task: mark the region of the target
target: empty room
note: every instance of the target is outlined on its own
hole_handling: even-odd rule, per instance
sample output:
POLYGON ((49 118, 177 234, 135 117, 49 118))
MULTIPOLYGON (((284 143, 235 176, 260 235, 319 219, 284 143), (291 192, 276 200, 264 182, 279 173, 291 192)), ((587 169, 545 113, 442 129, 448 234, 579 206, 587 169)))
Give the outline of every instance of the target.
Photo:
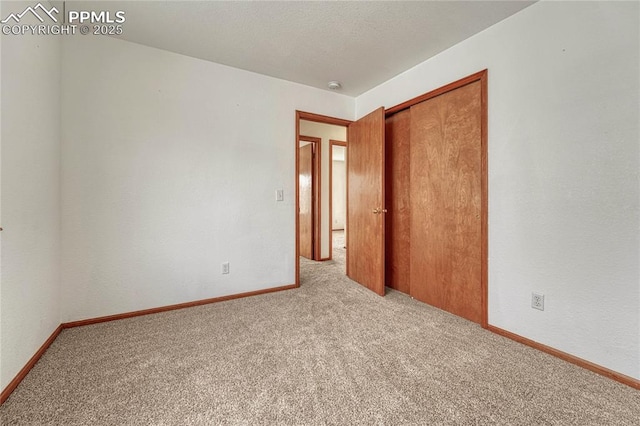
POLYGON ((0 424, 5 425, 281 425, 362 424, 639 425, 640 407, 640 1, 52 1, 0 1, 0 424))

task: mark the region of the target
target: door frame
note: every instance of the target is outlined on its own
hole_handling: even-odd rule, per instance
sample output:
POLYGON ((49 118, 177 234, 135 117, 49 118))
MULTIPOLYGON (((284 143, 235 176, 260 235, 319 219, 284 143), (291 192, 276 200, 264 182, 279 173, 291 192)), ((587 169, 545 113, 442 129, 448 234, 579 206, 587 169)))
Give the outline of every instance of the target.
POLYGON ((427 100, 472 83, 479 81, 481 86, 481 207, 481 307, 482 311, 481 326, 486 329, 488 326, 488 99, 488 70, 486 69, 463 78, 392 107, 385 110, 385 117, 389 117, 395 113, 427 100))
MULTIPOLYGON (((339 141, 330 139, 329 142, 329 226, 330 237, 329 240, 329 259, 332 259, 333 249, 333 240, 332 236, 333 230, 333 221, 332 223, 333 215, 333 146, 341 146, 345 148, 345 180, 346 178, 346 163, 347 159, 346 152, 347 141, 339 141)), ((348 204, 348 197, 346 193, 346 187, 345 189, 345 209, 348 204)), ((345 232, 346 230, 346 216, 345 218, 345 232)))
POLYGON ((300 120, 305 120, 348 127, 353 121, 302 111, 296 109, 295 122, 296 129, 295 146, 295 173, 294 177, 295 187, 295 207, 294 205, 295 217, 295 287, 300 287, 300 276, 299 231, 299 218, 298 214, 299 210, 299 181, 298 177, 299 171, 299 160, 300 124, 300 120))
POLYGON ((306 142, 313 145, 312 152, 312 210, 312 247, 313 249, 312 260, 320 260, 320 230, 321 216, 320 205, 321 183, 321 138, 299 135, 298 146, 302 142, 306 142))

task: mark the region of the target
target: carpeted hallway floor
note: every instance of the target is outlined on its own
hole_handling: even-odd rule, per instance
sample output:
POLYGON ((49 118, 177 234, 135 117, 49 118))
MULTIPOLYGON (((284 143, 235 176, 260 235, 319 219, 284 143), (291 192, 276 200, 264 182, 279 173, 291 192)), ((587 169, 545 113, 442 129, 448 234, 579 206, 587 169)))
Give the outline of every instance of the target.
POLYGON ((0 406, 0 424, 5 425, 290 425, 351 424, 418 425, 640 425, 640 392, 535 350, 483 330, 479 326, 433 308, 392 290, 383 299, 345 278, 340 256, 333 261, 318 263, 301 259, 302 288, 192 308, 65 330, 4 405, 0 406))

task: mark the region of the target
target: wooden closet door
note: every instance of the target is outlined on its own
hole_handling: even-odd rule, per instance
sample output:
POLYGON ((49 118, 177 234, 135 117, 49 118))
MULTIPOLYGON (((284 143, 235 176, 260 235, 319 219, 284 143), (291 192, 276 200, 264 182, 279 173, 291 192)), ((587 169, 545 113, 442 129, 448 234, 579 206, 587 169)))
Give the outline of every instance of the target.
POLYGON ((410 189, 409 185, 410 177, 410 134, 411 118, 410 109, 406 109, 386 118, 385 140, 386 150, 385 156, 386 170, 386 204, 388 211, 386 219, 386 285, 391 288, 409 294, 410 278, 410 189))
POLYGON ((411 158, 410 162, 411 232, 410 294, 417 299, 480 324, 483 315, 482 300, 482 238, 481 219, 482 127, 481 82, 477 81, 425 101, 411 107, 411 158))

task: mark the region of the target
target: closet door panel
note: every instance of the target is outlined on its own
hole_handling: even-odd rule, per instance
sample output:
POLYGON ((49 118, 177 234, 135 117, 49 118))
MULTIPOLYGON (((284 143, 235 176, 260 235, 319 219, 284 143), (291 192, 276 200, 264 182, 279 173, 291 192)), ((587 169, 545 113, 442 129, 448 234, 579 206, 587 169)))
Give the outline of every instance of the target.
POLYGON ((409 187, 410 171, 410 110, 406 109, 391 116, 386 119, 385 143, 386 147, 386 189, 385 193, 388 212, 386 219, 386 286, 408 294, 410 279, 410 191, 409 187))
POLYGON ((411 218, 410 225, 411 244, 410 251, 410 290, 413 297, 439 308, 478 323, 482 320, 482 289, 481 285, 482 263, 481 195, 482 151, 481 142, 482 134, 481 83, 477 81, 410 107, 411 117, 410 138, 411 142, 410 175, 411 218))

